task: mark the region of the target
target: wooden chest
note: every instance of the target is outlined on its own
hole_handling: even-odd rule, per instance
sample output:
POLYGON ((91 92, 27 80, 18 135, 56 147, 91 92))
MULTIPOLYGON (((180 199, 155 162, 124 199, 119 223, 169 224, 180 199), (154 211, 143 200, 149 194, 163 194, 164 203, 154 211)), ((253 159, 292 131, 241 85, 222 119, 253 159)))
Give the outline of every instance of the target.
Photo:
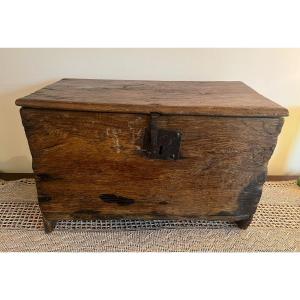
POLYGON ((15 104, 22 106, 21 115, 33 160, 32 164, 36 180, 39 204, 44 218, 45 232, 50 232, 57 220, 126 219, 212 219, 234 221, 242 228, 246 228, 250 222, 261 196, 262 186, 266 178, 267 164, 272 154, 283 123, 283 117, 289 115, 287 110, 262 96, 241 82, 183 82, 139 81, 63 79, 19 100, 15 104))

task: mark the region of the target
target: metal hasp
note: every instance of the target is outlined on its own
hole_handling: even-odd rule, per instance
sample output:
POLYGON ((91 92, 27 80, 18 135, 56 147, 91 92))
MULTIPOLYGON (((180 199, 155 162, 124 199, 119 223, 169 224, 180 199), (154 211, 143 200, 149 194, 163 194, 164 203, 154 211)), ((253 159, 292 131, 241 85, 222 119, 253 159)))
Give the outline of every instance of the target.
POLYGON ((177 131, 158 128, 156 125, 154 120, 158 118, 159 114, 150 114, 150 123, 149 127, 145 129, 144 142, 143 149, 146 153, 148 157, 153 159, 172 160, 176 160, 180 158, 181 133, 177 131))

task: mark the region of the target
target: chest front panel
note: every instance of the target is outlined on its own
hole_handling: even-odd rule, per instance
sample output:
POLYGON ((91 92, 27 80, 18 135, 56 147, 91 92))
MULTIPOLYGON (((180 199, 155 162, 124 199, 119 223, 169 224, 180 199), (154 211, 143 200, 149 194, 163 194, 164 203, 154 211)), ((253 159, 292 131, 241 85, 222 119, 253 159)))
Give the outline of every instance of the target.
POLYGON ((86 219, 109 218, 152 219, 171 218, 175 219, 198 218, 202 217, 240 220, 252 214, 260 197, 262 185, 265 179, 267 163, 271 156, 283 123, 283 118, 198 116, 186 115, 160 115, 154 120, 157 128, 181 133, 179 159, 155 159, 148 155, 144 148, 144 139, 147 129, 152 120, 149 114, 70 111, 41 109, 23 108, 21 114, 33 159, 33 169, 36 176, 39 201, 43 214, 49 219, 86 219))

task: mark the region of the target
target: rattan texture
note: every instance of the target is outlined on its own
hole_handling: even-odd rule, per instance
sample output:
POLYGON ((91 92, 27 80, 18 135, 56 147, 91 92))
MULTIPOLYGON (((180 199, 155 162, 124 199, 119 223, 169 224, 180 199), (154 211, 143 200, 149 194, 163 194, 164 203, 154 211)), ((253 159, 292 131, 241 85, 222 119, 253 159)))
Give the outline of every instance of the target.
MULTIPOLYGON (((206 228, 210 229, 219 228, 231 228, 237 226, 233 223, 222 221, 192 220, 173 221, 171 220, 130 220, 123 219, 119 220, 71 221, 66 221, 62 220, 58 222, 55 228, 57 230, 99 230, 108 229, 131 230, 169 228, 206 228)), ((43 225, 41 213, 37 203, 24 203, 0 202, 0 228, 17 229, 43 230, 43 225)), ((252 222, 251 226, 259 227, 300 229, 300 207, 284 205, 260 204, 252 222)))

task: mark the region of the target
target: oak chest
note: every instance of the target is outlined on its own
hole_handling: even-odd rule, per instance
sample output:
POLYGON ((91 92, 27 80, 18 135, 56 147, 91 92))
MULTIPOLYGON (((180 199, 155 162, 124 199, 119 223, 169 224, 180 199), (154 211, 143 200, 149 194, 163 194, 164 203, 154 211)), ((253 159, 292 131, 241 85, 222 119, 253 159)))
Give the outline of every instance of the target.
POLYGON ((21 115, 32 156, 32 164, 37 185, 38 198, 44 221, 46 233, 51 231, 57 220, 124 219, 212 219, 234 221, 242 228, 246 228, 250 222, 261 196, 262 186, 266 178, 267 166, 283 124, 283 117, 289 115, 287 110, 262 96, 241 82, 190 82, 63 79, 19 100, 15 104, 22 106, 21 115))

